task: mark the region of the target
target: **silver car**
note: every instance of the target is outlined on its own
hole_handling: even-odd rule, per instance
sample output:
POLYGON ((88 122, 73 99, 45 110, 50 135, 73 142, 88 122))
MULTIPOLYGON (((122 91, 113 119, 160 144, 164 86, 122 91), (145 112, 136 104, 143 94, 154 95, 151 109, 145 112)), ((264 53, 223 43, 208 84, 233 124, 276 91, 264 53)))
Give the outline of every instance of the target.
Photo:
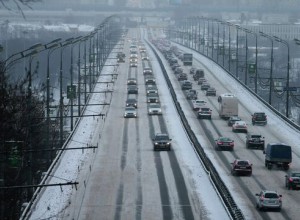
POLYGON ((137 118, 137 111, 135 107, 129 106, 131 107, 125 107, 124 118, 137 118))
POLYGON ((162 113, 161 107, 160 104, 154 103, 149 103, 148 110, 148 114, 151 115, 161 115, 162 113))
POLYGON ((280 211, 282 207, 282 195, 279 194, 275 191, 267 190, 263 190, 258 194, 256 194, 257 197, 256 202, 256 206, 259 210, 268 209, 277 209, 280 211))

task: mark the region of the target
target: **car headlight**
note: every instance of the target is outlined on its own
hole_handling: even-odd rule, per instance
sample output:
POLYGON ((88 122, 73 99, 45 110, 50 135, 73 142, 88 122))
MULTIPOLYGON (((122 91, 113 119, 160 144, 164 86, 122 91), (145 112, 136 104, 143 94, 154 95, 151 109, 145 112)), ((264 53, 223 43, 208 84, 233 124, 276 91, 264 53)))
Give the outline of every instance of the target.
POLYGON ((153 143, 156 145, 158 145, 158 142, 153 143))
POLYGON ((170 142, 167 142, 166 145, 170 145, 170 142))

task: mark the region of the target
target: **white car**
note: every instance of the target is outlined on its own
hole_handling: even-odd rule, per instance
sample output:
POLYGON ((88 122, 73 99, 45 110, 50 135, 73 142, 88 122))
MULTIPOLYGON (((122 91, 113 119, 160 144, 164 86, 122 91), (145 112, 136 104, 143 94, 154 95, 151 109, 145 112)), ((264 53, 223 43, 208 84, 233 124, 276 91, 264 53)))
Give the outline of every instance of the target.
POLYGON ((256 201, 256 205, 257 209, 261 210, 264 209, 276 209, 280 211, 282 207, 282 195, 279 194, 275 191, 267 190, 263 190, 258 194, 256 194, 257 198, 256 201))
POLYGON ((194 111, 198 111, 200 108, 201 107, 205 106, 207 102, 203 100, 192 100, 193 109, 194 111))
POLYGON ((162 112, 160 104, 156 103, 149 103, 148 110, 148 114, 151 115, 161 115, 162 113, 162 112))
POLYGON ((243 121, 235 121, 235 122, 232 126, 232 131, 235 132, 243 132, 247 133, 248 132, 247 128, 247 124, 243 121))
POLYGON ((131 107, 126 107, 125 110, 124 114, 124 118, 137 118, 137 111, 135 107, 129 106, 131 107))

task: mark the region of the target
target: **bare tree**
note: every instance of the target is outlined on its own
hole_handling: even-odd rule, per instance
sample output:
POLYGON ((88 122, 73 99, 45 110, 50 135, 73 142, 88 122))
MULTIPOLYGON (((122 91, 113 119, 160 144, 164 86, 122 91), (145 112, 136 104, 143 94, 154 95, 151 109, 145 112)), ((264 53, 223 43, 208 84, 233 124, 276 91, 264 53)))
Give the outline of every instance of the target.
POLYGON ((31 8, 31 4, 34 3, 43 1, 41 0, 0 0, 0 8, 4 8, 8 10, 15 10, 15 9, 22 13, 22 15, 25 19, 25 16, 23 12, 22 7, 24 7, 31 8))

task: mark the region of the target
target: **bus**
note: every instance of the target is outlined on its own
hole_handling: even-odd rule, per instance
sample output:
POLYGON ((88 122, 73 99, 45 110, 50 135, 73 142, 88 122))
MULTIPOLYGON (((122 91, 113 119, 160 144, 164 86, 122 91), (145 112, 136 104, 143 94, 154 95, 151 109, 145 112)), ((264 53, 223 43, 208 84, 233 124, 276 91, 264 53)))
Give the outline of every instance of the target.
POLYGON ((222 118, 227 119, 232 116, 238 116, 238 100, 236 96, 232 94, 228 93, 224 93, 226 94, 222 94, 218 97, 219 107, 219 116, 222 118))

